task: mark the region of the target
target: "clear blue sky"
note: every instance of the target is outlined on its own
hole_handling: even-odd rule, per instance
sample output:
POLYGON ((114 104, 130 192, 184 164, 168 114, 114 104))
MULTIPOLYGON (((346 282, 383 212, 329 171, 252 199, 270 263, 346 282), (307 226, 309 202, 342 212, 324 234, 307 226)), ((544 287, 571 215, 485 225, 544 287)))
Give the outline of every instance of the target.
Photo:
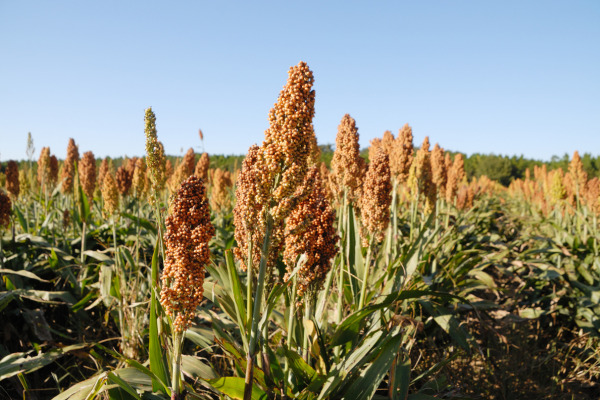
POLYGON ((395 134, 404 123, 412 124, 416 146, 427 136, 448 150, 516 155, 544 159, 576 150, 600 155, 600 1, 367 1, 237 2, 205 1, 34 1, 0 0, 0 160, 24 159, 27 133, 32 132, 37 156, 44 145, 60 158, 64 158, 69 137, 74 137, 81 153, 92 150, 97 157, 144 154, 143 116, 145 107, 152 106, 157 116, 158 135, 170 155, 192 147, 199 151, 198 128, 203 130, 208 153, 243 154, 252 143, 261 143, 268 121, 268 112, 286 81, 288 68, 304 59, 315 74, 316 106, 315 129, 319 143, 334 143, 338 125, 345 112, 356 118, 362 146, 389 129, 395 134))

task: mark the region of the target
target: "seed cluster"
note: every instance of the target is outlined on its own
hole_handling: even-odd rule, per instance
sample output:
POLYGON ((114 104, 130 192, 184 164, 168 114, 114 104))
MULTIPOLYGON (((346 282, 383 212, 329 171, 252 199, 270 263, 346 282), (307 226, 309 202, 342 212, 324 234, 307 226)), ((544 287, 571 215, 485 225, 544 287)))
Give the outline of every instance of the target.
POLYGON ((446 190, 447 174, 447 170, 444 150, 436 143, 432 152, 431 153, 431 158, 432 180, 436 187, 437 193, 444 195, 446 190))
POLYGON ((253 245, 252 263, 254 269, 259 267, 260 254, 268 221, 272 221, 267 267, 268 279, 273 279, 271 272, 283 245, 285 220, 293 209, 309 194, 306 188, 311 187, 306 180, 314 133, 312 125, 314 106, 313 75, 306 63, 301 62, 289 70, 287 82, 269 115, 270 126, 265 132, 265 139, 261 147, 255 146, 251 147, 245 159, 238 179, 236 191, 236 205, 234 211, 235 236, 238 246, 234 253, 246 269, 250 240, 253 245))
MULTIPOLYGON (((156 118, 151 108, 145 110, 145 127, 146 143, 147 165, 150 172, 152 193, 156 194, 160 193, 164 189, 166 181, 166 163, 165 159, 164 148, 157 138, 156 122, 156 118)), ((150 196, 150 202, 154 204, 154 196, 150 196)))
POLYGON ((61 174, 61 192, 67 194, 72 193, 73 189, 74 175, 75 169, 75 165, 79 160, 79 155, 78 148, 73 138, 70 138, 68 144, 67 151, 67 155, 63 164, 61 174))
POLYGON ((587 174, 583 168, 583 164, 579 155, 578 151, 575 151, 572 158, 571 162, 569 164, 568 173, 570 176, 570 180, 572 184, 572 192, 576 194, 583 195, 586 186, 587 178, 587 174))
MULTIPOLYGON (((392 187, 391 182, 391 174, 389 164, 389 159, 386 153, 380 148, 373 159, 370 163, 365 178, 364 188, 360 202, 360 211, 364 227, 368 233, 374 236, 375 240, 380 241, 383 239, 383 234, 389 223, 390 216, 391 194, 392 187)), ((363 239, 366 237, 363 232, 363 239)))
POLYGON ((213 173, 210 203, 211 209, 218 213, 219 213, 230 208, 230 193, 232 186, 232 179, 229 171, 217 168, 213 173))
POLYGON ((48 186, 52 188, 56 186, 58 179, 59 168, 59 164, 57 159, 55 155, 50 155, 49 167, 48 186))
POLYGON ((194 175, 199 178, 206 182, 208 177, 208 171, 210 163, 210 159, 208 154, 205 151, 200 157, 200 158, 196 164, 195 168, 194 175))
POLYGON ((407 183, 414 196, 423 196, 425 200, 425 212, 430 213, 434 211, 437 197, 436 185, 434 184, 431 160, 431 154, 429 150, 429 138, 426 136, 423 143, 417 153, 410 170, 407 183))
POLYGON ((165 257, 160 300, 168 315, 172 317, 175 331, 182 332, 189 327, 195 315, 196 308, 202 300, 205 265, 209 262, 210 253, 208 243, 214 235, 214 228, 210 221, 210 215, 203 182, 196 177, 192 176, 185 180, 180 187, 171 205, 171 211, 166 220, 165 247, 165 257))
POLYGON ((108 158, 104 158, 101 163, 99 168, 97 184, 100 190, 102 190, 102 189, 104 182, 105 177, 107 173, 112 173, 113 171, 113 167, 112 162, 113 161, 108 158))
POLYGON ((412 164, 414 151, 412 129, 407 123, 400 130, 398 135, 394 142, 390 155, 390 166, 393 176, 401 183, 405 183, 408 178, 410 168, 412 164))
POLYGON ((315 92, 312 88, 314 81, 313 75, 305 62, 301 62, 288 70, 288 79, 269 115, 270 126, 265 132, 265 138, 262 145, 259 160, 266 175, 265 186, 272 189, 272 199, 276 206, 273 216, 276 221, 284 219, 291 210, 286 202, 303 182, 308 168, 308 160, 311 150, 311 143, 314 133, 312 122, 314 111, 315 92))
POLYGON ((242 269, 248 270, 247 260, 250 242, 254 243, 253 247, 251 263, 256 269, 260 260, 260 247, 264 233, 258 228, 260 219, 261 205, 265 200, 259 191, 261 187, 260 177, 261 179, 260 171, 255 167, 257 163, 259 155, 260 147, 256 145, 252 145, 249 149, 243 162, 242 167, 237 179, 235 196, 236 202, 234 209, 234 222, 235 228, 234 235, 238 245, 234 250, 234 254, 241 262, 242 269))
POLYGON ((173 174, 170 178, 168 182, 169 190, 173 193, 176 191, 181 183, 190 176, 194 174, 195 162, 195 156, 194 152, 192 148, 190 148, 185 155, 181 163, 179 163, 173 174))
POLYGON ((562 169, 558 168, 558 169, 554 170, 552 174, 551 187, 551 196, 554 202, 559 202, 567 197, 566 189, 563 182, 564 178, 564 174, 562 169))
POLYGON ((355 121, 348 113, 342 119, 337 131, 336 142, 336 148, 334 152, 331 164, 332 168, 332 177, 333 185, 332 190, 339 199, 345 190, 350 201, 355 201, 359 195, 359 190, 363 180, 365 165, 364 161, 360 156, 359 136, 355 121))
POLYGON ((20 189, 19 174, 18 165, 15 161, 11 160, 7 162, 6 175, 6 186, 7 190, 12 197, 16 199, 20 193, 20 189))
POLYGON ((329 204, 323 193, 321 180, 317 167, 313 167, 308 173, 315 178, 307 180, 315 183, 310 193, 292 212, 288 218, 285 230, 285 245, 284 258, 287 268, 287 273, 283 279, 288 282, 290 273, 295 269, 298 257, 304 254, 307 258, 297 274, 297 295, 301 298, 308 292, 315 292, 321 289, 324 280, 331 267, 331 260, 338 251, 337 247, 338 237, 334 226, 335 212, 329 204))
POLYGON ((116 181, 119 193, 123 196, 127 195, 132 185, 132 177, 130 173, 125 165, 121 165, 116 172, 116 181))
POLYGON ((12 203, 10 198, 4 191, 0 190, 0 228, 4 227, 8 227, 10 221, 10 217, 12 210, 12 203))
POLYGON ((118 188, 112 173, 107 172, 104 178, 102 189, 103 205, 104 213, 105 217, 113 216, 117 210, 119 206, 119 193, 118 188))
POLYGON ((387 154, 390 158, 392 153, 395 141, 394 135, 393 135, 391 131, 387 130, 383 133, 383 137, 381 141, 381 145, 386 154, 387 154))
POLYGON ((38 161, 37 169, 38 183, 46 190, 49 186, 51 173, 50 156, 50 147, 42 147, 38 161))
POLYGON ((462 154, 458 153, 455 157, 452 166, 449 168, 446 189, 446 201, 450 203, 453 201, 457 193, 459 185, 465 180, 466 175, 464 169, 464 162, 462 154))
POLYGON ((133 176, 132 182, 132 186, 134 191, 134 195, 139 199, 143 197, 146 191, 147 187, 146 183, 147 177, 147 172, 145 159, 141 158, 136 159, 136 164, 133 176))
POLYGON ((97 179, 96 174, 96 162, 94 154, 90 151, 84 153, 79 166, 79 177, 83 190, 87 197, 90 202, 92 201, 97 179))

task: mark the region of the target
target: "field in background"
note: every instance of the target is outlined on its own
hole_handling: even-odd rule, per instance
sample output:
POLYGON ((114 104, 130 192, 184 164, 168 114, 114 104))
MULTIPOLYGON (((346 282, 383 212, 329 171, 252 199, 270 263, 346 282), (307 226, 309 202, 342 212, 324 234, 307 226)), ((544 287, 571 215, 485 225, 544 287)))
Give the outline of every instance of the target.
MULTIPOLYGON (((340 125, 335 153, 327 146, 318 147, 309 123, 298 124, 298 137, 285 136, 284 123, 296 115, 276 113, 261 147, 250 148, 248 157, 210 156, 189 151, 181 157, 166 157, 152 127, 152 111, 146 112, 147 157, 96 160, 91 152, 81 153, 73 139, 68 144, 67 159, 58 161, 46 147, 36 156, 30 136, 27 161, 2 164, 0 283, 0 399, 173 398, 227 398, 478 399, 594 399, 600 397, 600 247, 598 158, 575 156, 546 164, 492 156, 461 157, 425 142, 415 149, 408 124, 395 136, 389 131, 360 154, 354 120, 346 115, 340 125), (201 248, 204 234, 211 261, 196 265, 195 256, 172 249, 201 248), (206 210, 207 221, 201 226, 198 214, 177 214, 198 208, 206 210)), ((310 121, 311 95, 290 78, 277 104, 298 100, 302 95, 286 97, 286 90, 309 96, 295 109, 298 120, 310 121)))

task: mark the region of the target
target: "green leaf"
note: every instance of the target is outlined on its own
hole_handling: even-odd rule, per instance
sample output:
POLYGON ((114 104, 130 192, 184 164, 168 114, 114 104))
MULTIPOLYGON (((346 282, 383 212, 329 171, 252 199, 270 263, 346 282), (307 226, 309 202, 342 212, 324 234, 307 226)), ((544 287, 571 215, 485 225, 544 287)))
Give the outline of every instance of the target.
POLYGON ((38 277, 38 276, 31 272, 26 270, 18 270, 4 269, 0 269, 0 274, 10 274, 17 275, 31 279, 37 280, 43 282, 50 282, 47 280, 45 280, 38 277))
POLYGON ((155 235, 157 234, 157 230, 153 223, 152 224, 149 220, 142 218, 138 218, 137 216, 127 213, 124 212, 120 214, 126 218, 131 220, 140 226, 146 229, 155 235))
POLYGON ((17 205, 13 205, 15 206, 13 208, 16 214, 20 224, 23 231, 23 232, 27 233, 28 232, 28 228, 27 223, 20 209, 17 205))
POLYGON ((83 308, 97 293, 96 291, 90 291, 79 301, 71 307, 71 312, 76 312, 83 308))
POLYGON ((458 321, 450 311, 442 307, 434 307, 432 302, 422 300, 418 302, 432 315, 434 320, 444 331, 450 335, 455 342, 468 352, 470 348, 468 341, 470 337, 464 329, 460 325, 458 321))
POLYGON ((0 360, 0 381, 22 373, 30 373, 53 362, 70 351, 77 350, 87 347, 87 344, 77 344, 57 349, 53 349, 47 352, 31 357, 26 355, 29 353, 12 353, 0 360))
POLYGON ((519 310, 519 316, 523 318, 530 319, 536 319, 546 314, 548 312, 547 311, 539 309, 526 308, 526 309, 519 310))
POLYGON ((163 387, 170 387, 170 382, 168 372, 158 332, 158 316, 157 312, 158 302, 157 296, 155 292, 156 279, 158 276, 158 263, 159 253, 158 255, 159 242, 155 246, 151 264, 152 287, 151 294, 151 302, 149 322, 149 341, 150 369, 160 381, 153 380, 152 387, 154 391, 159 391, 163 387))
POLYGON ((141 400, 141 398, 132 386, 120 377, 114 373, 110 371, 107 375, 107 378, 115 383, 124 390, 136 399, 141 400))
POLYGON ((87 196, 84 192, 81 185, 78 185, 79 199, 78 197, 79 214, 81 217, 81 222, 85 222, 89 221, 90 215, 90 211, 89 202, 87 198, 87 196))
POLYGON ((47 291, 28 289, 17 289, 11 292, 14 294, 26 298, 30 300, 39 302, 43 303, 56 304, 66 303, 70 304, 74 304, 76 301, 72 294, 68 292, 64 291, 47 291))
POLYGON ((318 375, 314 369, 304 361, 300 355, 296 352, 285 348, 284 353, 294 374, 303 386, 309 385, 318 375))
POLYGON ((468 272, 468 275, 472 276, 480 281, 484 284, 489 288, 491 289, 495 289, 496 285, 492 277, 488 274, 481 270, 477 269, 468 272))
POLYGON ((95 398, 95 395, 101 391, 106 382, 106 373, 102 373, 102 374, 95 376, 71 386, 70 388, 53 398, 53 400, 86 400, 95 398))
POLYGON ((113 264, 114 260, 109 256, 103 253, 103 252, 91 250, 87 250, 83 252, 83 254, 103 263, 108 264, 113 264))
POLYGON ((14 299, 14 295, 12 291, 8 291, 6 292, 0 292, 0 311, 1 311, 14 299))
MULTIPOLYGON (((217 379, 209 380, 208 381, 212 386, 220 392, 230 397, 235 400, 243 400, 244 396, 244 391, 245 385, 244 378, 236 377, 222 377, 217 379)), ((253 384, 251 398, 253 400, 267 400, 267 394, 263 391, 254 385, 253 384)))
POLYGON ((247 321, 247 315, 246 304, 243 295, 245 289, 243 288, 239 278, 233 257, 233 252, 228 249, 225 253, 226 264, 230 285, 228 288, 230 293, 233 297, 233 303, 235 307, 235 313, 237 322, 240 329, 245 349, 248 349, 248 337, 246 334, 244 327, 246 326, 245 321, 247 321))
POLYGON ((369 315, 378 310, 383 309, 398 301, 429 296, 438 297, 444 299, 457 299, 468 304, 468 301, 462 297, 450 294, 426 290, 406 290, 401 292, 391 294, 382 298, 382 300, 378 303, 370 305, 349 315, 337 328, 331 340, 331 345, 336 346, 353 340, 361 326, 360 322, 366 319, 369 315))
POLYGON ((388 372, 398 352, 399 347, 402 341, 402 335, 397 335, 377 349, 378 353, 377 358, 366 367, 345 392, 348 395, 345 397, 359 400, 372 398, 375 392, 388 372))
POLYGON ((190 376, 195 379, 209 380, 218 378, 218 376, 214 370, 211 366, 203 362, 197 357, 192 356, 188 355, 182 355, 182 371, 186 374, 190 376))
POLYGON ((405 400, 408 393, 409 385, 410 385, 411 363, 410 358, 405 356, 401 362, 397 363, 395 367, 393 384, 392 393, 392 400, 405 400))

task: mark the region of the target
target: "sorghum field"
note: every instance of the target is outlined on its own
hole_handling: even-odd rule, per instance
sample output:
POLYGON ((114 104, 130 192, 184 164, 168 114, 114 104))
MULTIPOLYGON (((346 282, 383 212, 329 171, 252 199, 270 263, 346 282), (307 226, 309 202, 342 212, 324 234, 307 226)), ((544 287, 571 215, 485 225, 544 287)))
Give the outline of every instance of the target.
POLYGON ((0 336, 0 399, 410 399, 597 399, 600 395, 600 179, 588 177, 576 151, 566 170, 538 167, 506 186, 484 176, 467 180, 462 154, 451 155, 427 139, 415 148, 409 124, 372 142, 367 154, 360 154, 357 124, 349 114, 342 117, 331 162, 324 163, 312 126, 315 104, 312 73, 304 62, 289 69, 288 79, 269 115, 270 126, 243 158, 222 161, 190 150, 182 158, 166 157, 156 126, 157 117, 149 107, 140 119, 139 140, 147 143, 145 157, 119 160, 99 159, 70 139, 66 159, 59 161, 46 146, 36 155, 31 134, 27 143, 27 161, 2 163, 2 189, 0 200, 0 336))

